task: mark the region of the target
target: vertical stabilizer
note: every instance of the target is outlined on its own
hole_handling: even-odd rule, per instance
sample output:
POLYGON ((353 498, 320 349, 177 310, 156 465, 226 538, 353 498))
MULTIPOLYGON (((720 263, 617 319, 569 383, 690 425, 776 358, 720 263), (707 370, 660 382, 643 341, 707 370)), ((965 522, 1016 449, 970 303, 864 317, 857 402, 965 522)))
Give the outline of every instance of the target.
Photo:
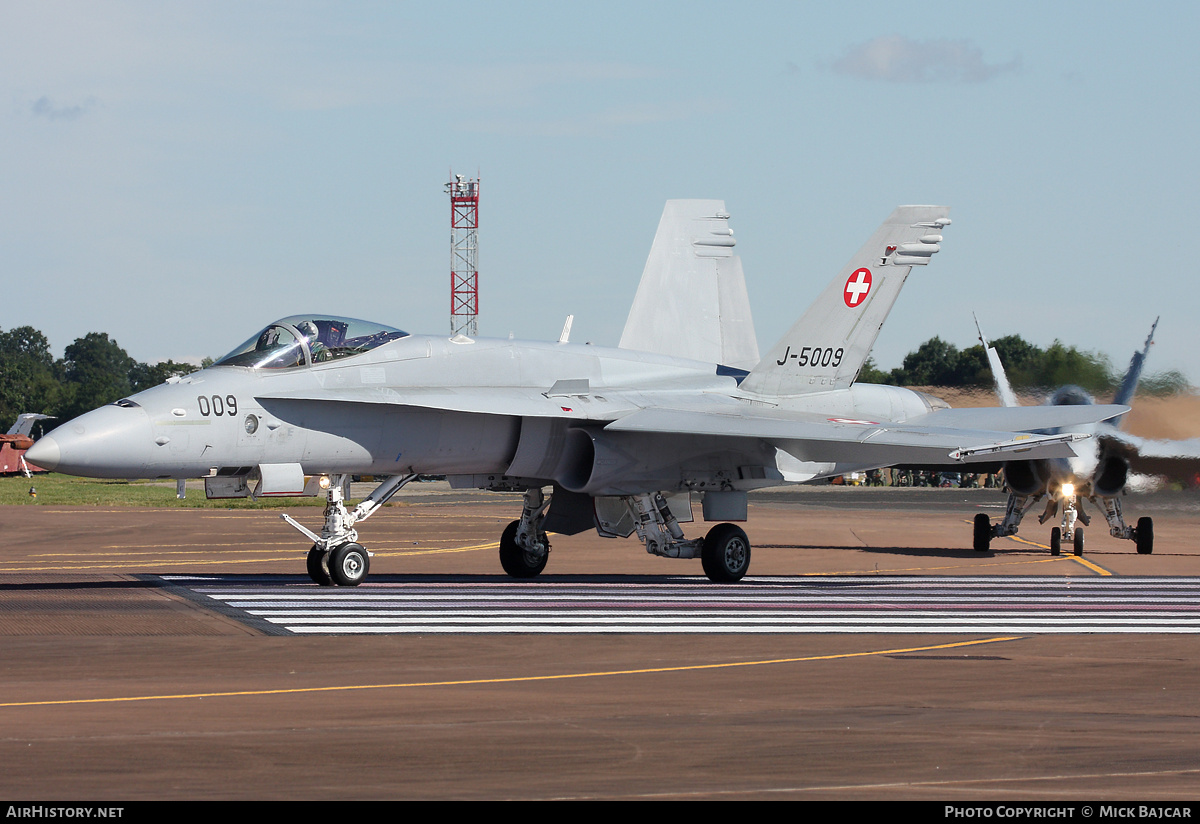
MULTIPOLYGON (((1130 405, 1136 393, 1146 358, 1153 343, 1153 339, 1159 319, 1156 317, 1145 343, 1142 351, 1133 355, 1128 369, 1113 401, 1114 404, 1130 405)), ((1123 415, 1112 420, 1113 426, 1120 426, 1123 415)))
POLYGON ((620 348, 657 353, 749 369, 760 360, 740 258, 733 253, 735 242, 723 200, 671 200, 666 203, 638 290, 619 344, 620 348))
POLYGON ((868 356, 881 327, 896 300, 913 265, 925 265, 940 248, 943 227, 949 225, 948 208, 937 206, 904 206, 898 207, 827 287, 791 330, 778 342, 740 385, 743 390, 763 395, 793 395, 849 388, 868 356))
POLYGON ((18 416, 16 421, 8 431, 8 435, 14 435, 31 436, 34 425, 41 420, 53 419, 53 416, 34 413, 23 413, 18 416))
POLYGON ((996 348, 991 346, 983 333, 977 317, 973 313, 980 342, 984 347, 993 376, 995 390, 1003 407, 1015 407, 1020 405, 1011 386, 996 348))

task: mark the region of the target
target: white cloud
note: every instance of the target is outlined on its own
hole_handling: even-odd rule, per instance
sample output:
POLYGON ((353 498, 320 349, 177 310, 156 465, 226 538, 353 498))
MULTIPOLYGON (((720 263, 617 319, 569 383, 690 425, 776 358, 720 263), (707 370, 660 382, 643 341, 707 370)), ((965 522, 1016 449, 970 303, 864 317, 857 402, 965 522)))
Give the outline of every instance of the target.
POLYGON ((89 98, 77 105, 56 105, 48 96, 44 95, 31 104, 30 109, 35 116, 41 117, 51 120, 76 120, 90 108, 94 102, 94 98, 89 98))
POLYGON ((1018 58, 1004 64, 989 64, 984 61, 982 50, 965 40, 952 40, 944 39, 917 41, 898 35, 879 37, 852 47, 841 57, 831 64, 832 70, 839 74, 862 79, 909 83, 954 82, 976 83, 985 82, 1000 74, 1016 70, 1019 66, 1018 58))

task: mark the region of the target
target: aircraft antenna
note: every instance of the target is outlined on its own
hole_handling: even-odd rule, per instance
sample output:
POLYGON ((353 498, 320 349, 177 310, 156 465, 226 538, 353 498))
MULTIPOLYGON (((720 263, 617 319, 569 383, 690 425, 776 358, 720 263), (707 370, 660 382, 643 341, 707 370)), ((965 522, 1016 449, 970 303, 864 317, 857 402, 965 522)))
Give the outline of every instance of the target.
POLYGON ((466 180, 464 176, 452 174, 451 180, 444 187, 451 199, 451 336, 462 334, 474 338, 478 332, 478 229, 479 179, 466 180))

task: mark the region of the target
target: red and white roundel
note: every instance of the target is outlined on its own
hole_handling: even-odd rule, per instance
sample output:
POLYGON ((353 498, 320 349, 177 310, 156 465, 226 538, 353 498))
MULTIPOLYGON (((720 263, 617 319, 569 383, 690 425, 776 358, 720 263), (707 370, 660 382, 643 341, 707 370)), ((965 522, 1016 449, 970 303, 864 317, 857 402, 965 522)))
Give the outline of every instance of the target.
POLYGON ((866 298, 872 286, 872 276, 870 270, 866 268, 859 268, 847 280, 844 290, 844 300, 846 305, 851 308, 859 306, 866 298))

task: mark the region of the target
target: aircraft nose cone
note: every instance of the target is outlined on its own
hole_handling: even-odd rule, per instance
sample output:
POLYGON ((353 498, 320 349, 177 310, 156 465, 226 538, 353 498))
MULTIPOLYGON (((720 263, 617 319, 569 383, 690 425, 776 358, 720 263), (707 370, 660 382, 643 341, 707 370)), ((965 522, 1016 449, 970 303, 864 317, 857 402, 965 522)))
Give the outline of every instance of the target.
POLYGON ((61 453, 57 442, 50 436, 44 436, 25 452, 25 458, 28 463, 47 470, 53 470, 57 468, 61 453))
POLYGON ((153 435, 149 417, 140 406, 120 407, 112 405, 89 412, 57 428, 34 444, 25 454, 26 461, 49 470, 88 477, 133 478, 147 477, 152 456, 153 435))

